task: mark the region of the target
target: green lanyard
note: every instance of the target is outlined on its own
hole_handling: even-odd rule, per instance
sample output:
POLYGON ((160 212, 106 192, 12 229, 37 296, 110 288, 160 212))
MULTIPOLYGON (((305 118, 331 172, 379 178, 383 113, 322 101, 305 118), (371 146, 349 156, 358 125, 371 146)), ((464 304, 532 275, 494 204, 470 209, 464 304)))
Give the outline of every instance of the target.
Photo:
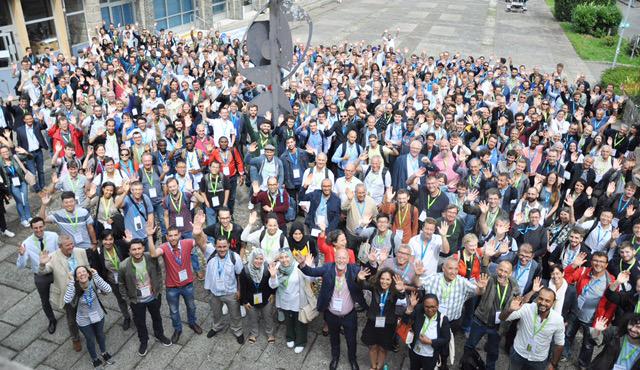
POLYGON ((492 218, 490 218, 491 214, 490 211, 487 215, 486 220, 487 221, 486 223, 489 229, 492 229, 497 217, 499 213, 499 210, 497 209, 494 214, 492 218))
POLYGON ((421 335, 425 335, 432 322, 433 321, 434 321, 435 316, 434 314, 434 318, 428 318, 425 313, 425 320, 421 329, 420 334, 421 335))
MULTIPOLYGON (((152 186, 154 186, 153 176, 150 177, 146 169, 143 169, 143 171, 147 179, 149 184, 152 186)), ((151 174, 153 175, 153 171, 151 171, 151 174)))
POLYGON ((628 340, 626 335, 623 340, 623 348, 620 354, 620 358, 624 361, 626 362, 635 355, 639 348, 634 346, 633 350, 628 352, 625 357, 621 354, 628 350, 629 345, 628 340))
POLYGON ((455 282, 455 279, 447 285, 444 280, 445 280, 443 276, 441 279, 441 287, 442 301, 446 301, 450 295, 452 289, 455 282))
POLYGON ((399 209, 398 212, 398 219, 399 223, 398 226, 401 227, 403 226, 404 222, 406 219, 407 214, 409 210, 409 205, 405 206, 405 210, 403 216, 400 211, 399 209))
POLYGON ((496 284, 497 292, 500 303, 499 304, 499 310, 503 310, 501 309, 504 307, 505 299, 506 301, 508 287, 509 285, 505 286, 503 291, 501 293, 500 287, 500 283, 496 284))
POLYGON ((452 237, 450 236, 454 235, 457 225, 457 220, 458 219, 454 220, 454 223, 453 228, 450 234, 448 234, 447 233, 446 238, 452 237))
MULTIPOLYGON (((378 234, 376 237, 376 241, 377 245, 382 246, 380 247, 384 246, 384 241, 386 237, 387 236, 383 235, 378 234)), ((385 233, 386 235, 386 232, 385 233)))
POLYGON ((180 193, 179 202, 179 206, 176 206, 176 205, 174 201, 172 196, 170 196, 170 199, 173 206, 177 213, 180 214, 181 209, 182 205, 182 201, 183 195, 181 191, 180 193))
POLYGON ((69 216, 68 212, 66 212, 66 216, 74 231, 76 231, 78 222, 78 214, 77 210, 74 210, 75 215, 75 219, 76 220, 72 221, 70 216, 69 216))
POLYGON ((340 292, 342 289, 344 283, 346 279, 345 277, 339 278, 336 274, 335 282, 335 286, 338 292, 340 292))
POLYGON ((142 268, 139 270, 134 266, 135 273, 137 278, 138 282, 143 283, 147 272, 146 263, 144 256, 143 255, 142 262, 142 268))
POLYGON ((216 178, 214 182, 211 174, 209 174, 210 185, 210 189, 213 194, 215 195, 217 192, 219 175, 216 175, 216 178), (215 187, 214 185, 215 183, 215 187))
POLYGON ((110 198, 105 202, 103 197, 103 207, 105 216, 105 220, 109 220, 110 216, 110 212, 112 200, 112 198, 110 198), (105 203, 107 204, 104 204, 105 203))
POLYGON ((119 271, 119 262, 120 262, 116 252, 114 249, 112 249, 113 255, 106 249, 105 250, 105 255, 111 263, 117 272, 118 269, 119 271))
MULTIPOLYGON (((228 240, 232 239, 231 238, 231 236, 232 230, 229 230, 227 235, 226 238, 228 240)), ((223 237, 224 235, 225 237, 224 232, 225 231, 222 225, 220 227, 220 231, 223 237)), ((233 227, 232 228, 233 230, 233 227)))
POLYGON ((439 196, 440 194, 437 195, 437 196, 432 199, 430 195, 428 195, 427 200, 427 210, 429 210, 433 205, 439 196))
POLYGON ((78 196, 78 194, 76 190, 79 180, 77 177, 75 183, 71 177, 69 177, 69 180, 71 188, 75 196, 78 196))
POLYGON ((637 314, 640 313, 640 298, 639 298, 637 303, 636 304, 634 312, 635 313, 637 314))
MULTIPOLYGON (((624 271, 629 271, 633 268, 636 263, 637 260, 634 257, 633 261, 624 271)), ((619 269, 621 273, 623 271, 622 267, 622 260, 620 260, 619 265, 619 269)))
POLYGON ((277 193, 276 196, 272 198, 271 194, 268 194, 268 197, 272 211, 273 211, 274 208, 276 203, 277 197, 277 193))
POLYGON ((547 323, 548 319, 548 318, 544 320, 539 328, 536 328, 537 326, 538 317, 537 310, 534 312, 533 329, 533 337, 534 337, 543 330, 547 323))

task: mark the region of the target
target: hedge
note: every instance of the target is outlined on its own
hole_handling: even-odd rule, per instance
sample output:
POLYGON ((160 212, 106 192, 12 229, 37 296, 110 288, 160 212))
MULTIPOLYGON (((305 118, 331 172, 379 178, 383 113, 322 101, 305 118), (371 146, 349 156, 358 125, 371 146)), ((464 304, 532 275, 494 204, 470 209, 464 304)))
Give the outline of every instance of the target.
POLYGON ((621 92, 619 89, 620 84, 623 83, 625 87, 625 92, 631 97, 636 97, 640 96, 640 67, 635 67, 622 66, 608 69, 603 72, 601 78, 601 82, 604 86, 611 84, 614 86, 617 94, 621 92))
POLYGON ((596 37, 602 37, 608 35, 615 35, 618 27, 622 19, 622 14, 616 5, 600 5, 591 3, 577 5, 572 14, 572 23, 577 33, 590 34, 596 37))
POLYGON ((598 5, 615 5, 615 0, 556 0, 554 6, 554 13, 557 20, 562 21, 571 21, 572 17, 572 13, 576 6, 580 4, 587 3, 592 3, 598 5))

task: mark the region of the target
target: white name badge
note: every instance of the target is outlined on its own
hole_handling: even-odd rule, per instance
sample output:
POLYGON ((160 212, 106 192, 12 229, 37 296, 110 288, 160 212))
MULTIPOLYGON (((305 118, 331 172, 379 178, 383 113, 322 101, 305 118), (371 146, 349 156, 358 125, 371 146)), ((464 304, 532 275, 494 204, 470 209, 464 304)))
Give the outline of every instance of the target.
POLYGON ((260 149, 260 155, 264 155, 264 149, 260 149))
POLYGON ((400 229, 399 229, 397 230, 396 231, 396 238, 400 239, 401 240, 403 239, 403 235, 404 231, 400 229))
POLYGON ((293 176, 295 179, 300 178, 300 170, 296 168, 294 169, 293 170, 293 176))
POLYGON ((263 297, 261 293, 255 293, 257 294, 253 294, 253 304, 256 305, 262 304, 263 300, 263 297))
POLYGON ((134 116, 138 115, 138 110, 135 108, 132 109, 132 113, 134 116))
POLYGON ((226 167, 223 167, 223 173, 225 176, 229 176, 230 175, 230 171, 228 167, 224 166, 226 167))
POLYGON ((104 228, 104 229, 109 230, 113 229, 112 228, 112 225, 110 223, 106 222, 103 224, 104 228))
POLYGON ((175 219, 176 228, 177 227, 179 228, 184 227, 184 221, 183 217, 179 216, 175 219))
POLYGON ((407 334, 406 341, 405 339, 405 344, 410 344, 412 343, 414 338, 414 334, 413 331, 409 331, 407 334))
POLYGON ((424 222, 426 220, 427 216, 426 211, 423 210, 420 214, 419 216, 419 220, 422 222, 424 222))
POLYGON ((570 180, 571 178, 571 172, 569 171, 565 171, 563 177, 565 178, 563 179, 570 180))
POLYGON ((502 311, 496 311, 495 316, 495 324, 500 324, 501 320, 500 321, 499 316, 501 312, 502 311))
POLYGON ((218 207, 220 205, 219 198, 216 196, 215 195, 212 199, 212 207, 218 207))
POLYGON ((342 311, 343 303, 343 299, 338 298, 334 298, 331 302, 331 308, 335 311, 342 311))
POLYGON ((156 187, 152 187, 150 188, 149 189, 149 194, 150 198, 156 198, 157 196, 157 192, 155 188, 156 187))
POLYGON ((611 155, 614 156, 616 156, 617 152, 617 151, 616 149, 612 149, 611 151, 611 155))
POLYGON ((627 368, 625 366, 621 365, 615 364, 612 370, 627 370, 627 368))
POLYGON ((311 236, 316 237, 319 235, 320 235, 321 231, 322 230, 316 229, 312 229, 311 232, 311 236))
POLYGON ((20 178, 16 176, 17 177, 12 177, 11 182, 12 182, 12 186, 17 187, 19 187, 21 183, 20 180, 20 178))
POLYGON ((119 274, 120 273, 116 272, 111 273, 113 274, 113 278, 115 283, 117 284, 119 282, 118 278, 119 280, 119 274))
POLYGON ((149 288, 148 286, 140 289, 140 297, 144 298, 150 296, 151 294, 150 286, 149 288))
POLYGON ((377 316, 375 322, 375 327, 377 328, 381 328, 385 327, 385 323, 386 319, 384 316, 377 316))
POLYGON ((137 231, 141 230, 143 226, 142 225, 142 220, 141 216, 135 216, 134 219, 134 227, 135 231, 137 231))
MULTIPOLYGON (((89 318, 91 323, 96 323, 101 321, 102 319, 100 316, 99 312, 95 311, 90 311, 89 314, 89 318)), ((95 305, 95 302, 94 303, 95 305)))
POLYGON ((186 269, 182 269, 184 270, 179 271, 179 281, 182 282, 187 280, 188 278, 187 270, 186 269))

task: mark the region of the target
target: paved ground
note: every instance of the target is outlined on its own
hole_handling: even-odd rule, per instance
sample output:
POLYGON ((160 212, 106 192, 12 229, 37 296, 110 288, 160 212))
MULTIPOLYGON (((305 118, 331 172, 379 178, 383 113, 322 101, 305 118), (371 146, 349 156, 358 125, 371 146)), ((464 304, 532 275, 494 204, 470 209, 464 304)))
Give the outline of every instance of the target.
MULTIPOLYGON (((515 63, 535 64, 550 69, 558 62, 563 62, 572 75, 578 72, 590 73, 588 68, 577 56, 553 19, 543 0, 530 0, 528 14, 504 13, 504 3, 500 0, 478 0, 471 2, 437 0, 429 1, 345 0, 341 5, 330 3, 312 11, 315 23, 314 44, 325 42, 338 42, 342 40, 378 42, 383 29, 394 30, 400 26, 399 47, 417 51, 427 50, 430 55, 444 50, 481 55, 512 56, 515 63)), ((230 333, 224 333, 213 339, 194 335, 187 327, 178 344, 166 349, 152 341, 146 359, 136 355, 138 343, 134 328, 124 333, 120 327, 121 319, 115 300, 111 295, 103 300, 108 310, 106 327, 108 348, 120 369, 177 368, 208 369, 214 367, 229 369, 326 369, 330 358, 328 339, 320 335, 320 320, 311 325, 308 346, 302 354, 296 355, 283 344, 284 327, 279 325, 277 333, 278 341, 275 345, 267 345, 265 337, 261 336, 256 344, 239 346, 230 333)), ((30 272, 15 270, 17 244, 30 234, 18 224, 14 203, 9 206, 7 218, 11 229, 18 234, 14 239, 0 238, 0 345, 0 356, 36 369, 82 369, 91 367, 88 354, 72 352, 65 321, 61 313, 57 332, 51 336, 46 331, 46 322, 30 272)), ((197 314, 200 324, 208 331, 210 324, 209 310, 201 283, 197 282, 197 314)), ((402 353, 389 355, 390 369, 409 368, 402 353)), ((367 349, 359 344, 358 352, 359 362, 364 369, 368 365, 367 349)), ((163 302, 164 327, 169 337, 172 332, 166 302, 163 302)), ((506 354, 502 352, 498 369, 508 369, 506 354)), ((246 209, 235 214, 240 223, 246 223, 246 209)), ((459 356, 465 337, 457 337, 456 344, 459 356)), ((246 192, 241 191, 238 200, 239 204, 246 204, 246 192)), ((300 27, 295 30, 296 37, 303 38, 306 31, 300 27)), ((347 368, 346 351, 343 347, 342 369, 347 368)), ((32 204, 39 206, 39 200, 34 199, 32 204)))

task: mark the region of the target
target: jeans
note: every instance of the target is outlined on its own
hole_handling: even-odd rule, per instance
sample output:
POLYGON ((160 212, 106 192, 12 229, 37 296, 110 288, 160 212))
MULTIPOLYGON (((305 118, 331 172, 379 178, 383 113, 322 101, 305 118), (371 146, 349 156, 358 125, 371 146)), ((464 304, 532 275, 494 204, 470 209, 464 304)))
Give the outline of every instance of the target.
POLYGON ((344 316, 336 316, 327 309, 324 316, 329 330, 332 360, 340 357, 340 329, 343 328, 346 341, 349 361, 353 364, 357 362, 356 352, 357 348, 357 342, 356 338, 357 334, 357 320, 356 311, 354 310, 344 316))
POLYGON ((471 324, 471 329, 469 337, 464 346, 465 351, 470 350, 474 350, 485 334, 487 335, 487 340, 485 344, 485 351, 487 352, 486 365, 486 370, 495 370, 495 366, 499 356, 499 347, 501 338, 497 330, 497 327, 490 328, 481 323, 476 317, 473 317, 471 324))
POLYGON ((512 348, 510 356, 510 361, 509 370, 545 370, 547 367, 547 361, 537 361, 539 362, 530 361, 521 356, 516 352, 512 348))
POLYGON ((591 325, 575 319, 573 322, 569 322, 566 331, 565 343, 563 353, 566 358, 571 358, 571 348, 578 330, 582 330, 583 337, 579 355, 578 356, 578 363, 580 367, 588 367, 591 362, 594 349, 594 346, 591 338, 589 329, 591 325))
POLYGON ((34 274, 34 282, 40 298, 43 310, 45 314, 50 322, 55 322, 56 320, 50 301, 50 288, 53 281, 53 274, 48 274, 44 275, 34 274))
POLYGON ((21 221, 28 221, 31 217, 30 207, 29 203, 28 194, 28 186, 25 181, 21 181, 20 186, 11 186, 11 192, 16 204, 17 211, 21 221))
POLYGON ((209 302, 212 314, 213 321, 212 324, 212 330, 219 332, 225 328, 225 324, 222 318, 222 307, 224 303, 227 306, 230 317, 230 327, 235 337, 240 337, 243 333, 242 319, 240 311, 240 305, 236 298, 236 294, 230 294, 221 296, 217 296, 211 293, 209 296, 209 302))
POLYGON ((283 310, 282 311, 285 317, 284 321, 286 329, 286 341, 289 342, 293 341, 296 347, 304 347, 307 342, 307 338, 308 324, 303 323, 299 321, 298 316, 299 313, 295 311, 283 310))
POLYGON ((98 355, 96 352, 95 344, 97 340, 101 353, 106 353, 106 348, 104 328, 105 319, 104 318, 100 321, 86 326, 80 326, 79 329, 85 337, 86 341, 87 349, 90 355, 92 360, 98 359, 98 355))
POLYGON ((148 332, 146 324, 146 311, 148 310, 150 314, 155 337, 160 338, 164 337, 164 333, 160 311, 161 302, 159 294, 158 297, 146 303, 131 303, 131 308, 133 316, 133 320, 137 330, 138 337, 141 343, 148 343, 148 332))
POLYGON ((228 180, 229 188, 230 191, 228 200, 227 205, 229 209, 232 216, 233 216, 236 194, 238 179, 238 175, 234 176, 228 180))
POLYGON ((129 309, 119 289, 119 288, 118 284, 113 284, 109 283, 112 289, 112 291, 117 301, 120 310, 123 316, 123 319, 130 319, 129 309))
POLYGON ((196 322, 196 309, 194 297, 194 287, 192 282, 182 287, 166 287, 166 299, 169 306, 170 316, 174 330, 180 332, 182 331, 182 324, 179 311, 179 300, 181 295, 186 303, 188 320, 189 325, 194 325, 196 322))
POLYGON ((470 298, 465 302, 463 306, 463 310, 461 319, 462 329, 468 333, 470 329, 471 325, 472 319, 475 319, 473 315, 479 300, 478 296, 474 296, 470 298))
POLYGON ((207 226, 215 225, 217 222, 217 212, 214 208, 206 207, 205 210, 206 218, 206 222, 207 226))
POLYGON ((153 209, 155 219, 159 221, 160 226, 161 230, 163 236, 166 236, 167 232, 167 228, 165 224, 164 217, 164 209, 162 204, 161 202, 157 204, 154 204, 153 209))
POLYGON ((26 161, 25 166, 32 174, 36 176, 37 181, 33 188, 33 191, 39 192, 43 189, 45 185, 44 168, 44 164, 43 151, 39 149, 39 150, 29 153, 34 157, 26 161))

